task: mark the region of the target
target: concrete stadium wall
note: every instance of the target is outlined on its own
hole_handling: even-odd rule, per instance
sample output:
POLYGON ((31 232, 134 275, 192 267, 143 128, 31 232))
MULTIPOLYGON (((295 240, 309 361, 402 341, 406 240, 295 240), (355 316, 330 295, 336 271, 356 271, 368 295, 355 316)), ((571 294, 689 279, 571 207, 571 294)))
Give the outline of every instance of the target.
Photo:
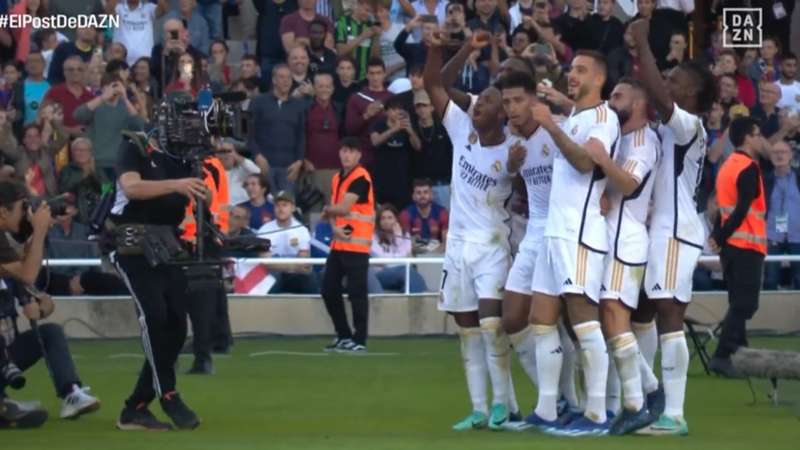
MULTIPOLYGON (((262 333, 282 335, 331 335, 333 330, 320 298, 299 296, 251 297, 235 297, 230 298, 230 314, 234 333, 262 333)), ((134 337, 140 334, 132 300, 122 297, 112 298, 72 298, 56 300, 56 312, 48 320, 64 325, 68 336, 76 338, 89 338, 106 337, 115 338, 134 337)), ((436 309, 437 296, 427 295, 410 297, 398 296, 379 296, 370 299, 370 334, 374 336, 390 336, 450 334, 455 333, 455 326, 451 319, 436 309)), ((781 333, 800 331, 800 291, 762 293, 760 309, 749 325, 749 329, 770 330, 781 333)), ((727 297, 725 293, 697 293, 688 313, 696 320, 713 323, 723 319, 727 306, 727 297)))

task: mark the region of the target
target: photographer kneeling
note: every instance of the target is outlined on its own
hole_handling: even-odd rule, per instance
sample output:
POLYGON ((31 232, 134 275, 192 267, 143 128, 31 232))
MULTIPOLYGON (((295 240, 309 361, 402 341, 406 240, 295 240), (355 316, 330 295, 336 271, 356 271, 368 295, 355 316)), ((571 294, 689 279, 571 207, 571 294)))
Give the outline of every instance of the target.
POLYGON ((181 265, 167 264, 186 254, 177 234, 190 198, 208 197, 208 191, 202 179, 191 177, 191 164, 178 157, 172 156, 156 148, 154 141, 148 141, 142 132, 126 137, 120 150, 118 165, 118 195, 110 216, 116 249, 110 256, 117 270, 130 290, 137 309, 146 359, 133 392, 128 398, 116 426, 122 430, 167 430, 173 428, 170 424, 159 421, 148 409, 149 403, 156 399, 178 429, 195 429, 200 422, 197 416, 182 400, 176 389, 176 376, 175 365, 187 334, 186 318, 188 302, 186 277, 181 265))
POLYGON ((0 428, 11 427, 37 427, 47 419, 47 413, 36 404, 13 401, 5 396, 5 386, 22 387, 24 380, 20 372, 14 373, 14 368, 24 372, 44 356, 58 396, 64 399, 59 417, 71 419, 99 409, 100 401, 88 394, 88 388, 82 388, 71 357, 63 330, 60 325, 50 323, 36 326, 36 321, 46 318, 54 311, 55 304, 48 295, 39 293, 29 297, 23 285, 33 286, 42 264, 44 241, 52 219, 50 209, 46 204, 41 204, 34 213, 28 205, 26 188, 20 183, 3 181, 0 186, 0 243, 4 263, 0 264, 0 276, 8 278, 8 286, 5 280, 0 280, 0 318, 3 322, 2 345, 0 385, 0 428), (5 233, 26 235, 30 233, 21 256, 16 256, 5 233), (17 332, 15 296, 21 305, 25 316, 31 321, 32 329, 21 333, 17 332))

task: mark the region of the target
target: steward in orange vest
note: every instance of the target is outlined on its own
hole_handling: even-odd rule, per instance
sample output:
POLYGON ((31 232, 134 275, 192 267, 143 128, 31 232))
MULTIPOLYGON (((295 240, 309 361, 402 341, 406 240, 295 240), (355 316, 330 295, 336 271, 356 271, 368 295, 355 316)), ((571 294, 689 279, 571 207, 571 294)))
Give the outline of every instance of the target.
POLYGON ((323 217, 330 220, 333 231, 331 251, 327 258, 321 292, 327 310, 333 322, 337 337, 332 344, 326 347, 326 351, 366 352, 368 308, 367 293, 367 280, 369 265, 369 255, 375 227, 375 202, 371 177, 367 170, 359 164, 361 157, 360 141, 356 138, 343 138, 339 152, 342 170, 333 177, 331 203, 323 209, 323 217), (342 281, 347 278, 348 297, 352 306, 354 331, 349 327, 342 297, 342 281))
POLYGON ((763 179, 756 154, 765 144, 756 121, 749 117, 739 117, 732 122, 729 129, 729 136, 736 151, 724 162, 717 177, 716 186, 720 215, 709 242, 712 249, 719 251, 725 281, 728 289, 729 309, 724 319, 718 347, 708 367, 716 373, 726 377, 738 377, 730 357, 740 346, 747 346, 746 321, 752 318, 758 308, 758 300, 761 288, 764 259, 767 251, 766 217, 766 203, 763 179))
MULTIPOLYGON (((211 192, 211 200, 208 207, 214 222, 219 228, 221 232, 227 234, 229 223, 229 197, 228 180, 224 167, 221 162, 217 157, 213 156, 205 160, 203 169, 204 177, 203 181, 211 192)), ((186 241, 191 242, 195 242, 196 226, 194 212, 194 201, 191 201, 187 206, 184 219, 181 225, 183 231, 181 238, 186 241)))

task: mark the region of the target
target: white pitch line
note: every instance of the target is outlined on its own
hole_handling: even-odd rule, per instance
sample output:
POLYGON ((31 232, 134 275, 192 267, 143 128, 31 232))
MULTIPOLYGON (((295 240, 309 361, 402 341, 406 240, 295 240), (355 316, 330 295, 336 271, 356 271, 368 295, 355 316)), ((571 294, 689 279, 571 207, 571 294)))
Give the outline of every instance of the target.
POLYGON ((329 353, 323 352, 302 352, 288 351, 274 350, 272 351, 267 351, 251 353, 250 357, 278 355, 299 356, 312 356, 317 357, 341 354, 347 356, 399 356, 400 353, 377 352, 359 353, 341 353, 333 352, 329 353))
POLYGON ((112 359, 125 358, 144 358, 144 354, 132 353, 119 353, 117 354, 113 354, 108 356, 108 358, 112 359))

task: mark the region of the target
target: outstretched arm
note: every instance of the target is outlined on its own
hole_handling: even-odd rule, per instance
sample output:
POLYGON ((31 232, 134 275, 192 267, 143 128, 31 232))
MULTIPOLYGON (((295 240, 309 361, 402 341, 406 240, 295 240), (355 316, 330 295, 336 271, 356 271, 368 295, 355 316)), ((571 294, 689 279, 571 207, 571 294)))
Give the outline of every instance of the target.
POLYGON ((440 74, 443 62, 441 41, 433 38, 427 53, 427 58, 423 73, 423 77, 425 88, 430 98, 436 112, 439 117, 443 117, 448 104, 451 99, 446 89, 440 74))
POLYGON ((632 23, 630 27, 638 54, 639 58, 639 78, 646 87, 650 100, 661 116, 664 122, 668 121, 672 116, 674 108, 674 103, 667 90, 664 89, 663 80, 648 41, 649 29, 649 20, 639 19, 632 23))

